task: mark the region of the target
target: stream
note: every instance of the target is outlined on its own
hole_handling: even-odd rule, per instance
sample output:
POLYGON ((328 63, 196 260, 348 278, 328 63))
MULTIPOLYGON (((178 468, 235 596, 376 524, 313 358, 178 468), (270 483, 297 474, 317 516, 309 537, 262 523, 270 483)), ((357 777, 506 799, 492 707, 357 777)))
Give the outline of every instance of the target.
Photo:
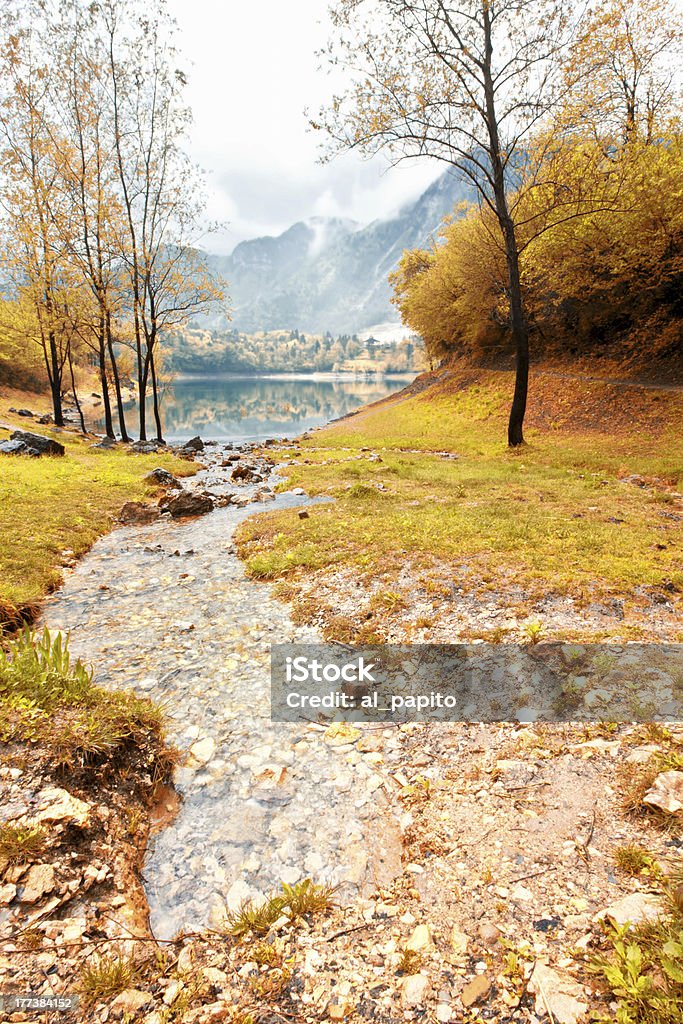
MULTIPOLYGON (((330 746, 320 727, 304 722, 295 725, 270 722, 270 643, 319 640, 314 629, 294 626, 287 608, 272 596, 269 587, 249 579, 234 551, 233 536, 238 523, 255 512, 312 502, 287 491, 265 505, 225 506, 194 520, 160 519, 150 525, 120 527, 103 537, 66 577, 63 587, 47 600, 42 624, 71 634, 70 651, 94 667, 96 682, 110 688, 128 687, 161 703, 166 711, 168 740, 187 754, 174 779, 181 801, 177 816, 153 837, 143 869, 152 930, 159 939, 220 922, 221 912, 284 883, 312 877, 314 881, 340 885, 340 893, 350 898, 367 885, 382 883, 400 871, 400 841, 376 758, 351 746, 330 746)), ((232 467, 221 466, 231 446, 213 444, 200 455, 205 467, 183 486, 219 495, 236 492, 251 498, 263 484, 236 484, 229 478, 232 467)))

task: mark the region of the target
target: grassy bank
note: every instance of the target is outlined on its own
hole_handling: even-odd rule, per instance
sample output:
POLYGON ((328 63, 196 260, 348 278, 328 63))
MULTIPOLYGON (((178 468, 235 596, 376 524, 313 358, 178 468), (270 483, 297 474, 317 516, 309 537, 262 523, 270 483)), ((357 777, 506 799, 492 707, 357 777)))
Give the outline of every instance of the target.
MULTIPOLYGON (((67 449, 64 457, 34 459, 21 456, 2 456, 0 466, 0 534, 3 540, 0 550, 0 621, 13 621, 18 614, 30 617, 33 607, 60 582, 62 565, 87 551, 98 537, 110 528, 114 517, 126 501, 139 500, 154 494, 155 489, 145 482, 144 476, 159 465, 181 476, 195 473, 194 464, 166 455, 144 455, 133 453, 125 447, 111 451, 92 450, 93 438, 85 439, 75 432, 54 430, 8 412, 8 406, 17 406, 16 395, 9 393, 0 398, 0 421, 10 427, 36 432, 59 441, 67 449)), ((9 430, 0 428, 0 441, 9 437, 9 430)))
POLYGON ((409 561, 422 588, 440 587, 444 576, 485 592, 515 585, 532 598, 541 594, 570 595, 579 605, 617 595, 635 603, 661 589, 675 602, 683 588, 681 549, 682 502, 675 496, 683 481, 683 396, 678 392, 535 374, 525 448, 510 452, 504 442, 511 373, 461 369, 435 377, 427 390, 401 400, 390 399, 318 432, 299 445, 287 470, 289 486, 303 486, 309 494, 334 497, 334 503, 311 508, 307 520, 290 510, 267 513, 243 524, 239 547, 253 577, 296 581, 313 570, 350 568, 362 581, 385 580, 385 589, 373 597, 374 604, 410 610, 412 595, 391 584, 409 561), (440 572, 430 580, 430 570, 438 563, 440 572))

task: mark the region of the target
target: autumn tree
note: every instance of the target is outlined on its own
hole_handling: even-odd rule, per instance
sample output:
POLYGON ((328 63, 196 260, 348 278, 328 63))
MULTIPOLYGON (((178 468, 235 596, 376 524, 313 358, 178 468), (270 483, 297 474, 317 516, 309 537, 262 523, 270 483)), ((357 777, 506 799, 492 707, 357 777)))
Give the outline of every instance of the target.
POLYGON ((529 165, 538 154, 528 149, 529 137, 560 100, 567 85, 562 62, 573 31, 570 5, 562 0, 377 0, 339 0, 331 12, 336 34, 329 51, 331 60, 344 66, 353 77, 353 83, 314 124, 325 129, 339 148, 354 148, 369 154, 386 149, 394 160, 429 157, 445 162, 473 184, 482 205, 493 213, 505 262, 510 327, 516 355, 516 380, 508 427, 509 445, 522 445, 529 376, 529 337, 520 272, 520 244, 512 195, 521 177, 534 183, 542 163, 529 165))

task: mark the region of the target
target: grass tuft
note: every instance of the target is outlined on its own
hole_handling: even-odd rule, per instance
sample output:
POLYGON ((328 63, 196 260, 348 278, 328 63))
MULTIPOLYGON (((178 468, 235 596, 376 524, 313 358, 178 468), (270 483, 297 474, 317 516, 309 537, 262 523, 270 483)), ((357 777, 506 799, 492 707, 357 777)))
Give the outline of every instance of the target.
POLYGON ((9 823, 5 823, 0 826, 0 859, 6 859, 9 864, 21 864, 30 863, 38 860, 47 847, 47 839, 45 831, 39 826, 19 826, 9 823))

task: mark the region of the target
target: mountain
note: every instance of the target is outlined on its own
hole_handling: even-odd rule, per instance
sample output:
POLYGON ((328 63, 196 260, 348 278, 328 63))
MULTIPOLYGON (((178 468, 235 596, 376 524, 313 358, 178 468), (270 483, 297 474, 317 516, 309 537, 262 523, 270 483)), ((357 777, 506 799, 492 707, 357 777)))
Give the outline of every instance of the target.
POLYGON ((404 249, 424 246, 456 204, 472 196, 467 187, 450 172, 445 172, 417 200, 405 206, 393 217, 362 226, 350 220, 317 217, 295 224, 277 237, 262 237, 240 243, 229 257, 210 257, 214 268, 226 277, 233 310, 232 327, 245 332, 295 328, 308 332, 355 333, 379 323, 399 319, 390 301, 391 290, 386 277, 396 266, 404 249))

